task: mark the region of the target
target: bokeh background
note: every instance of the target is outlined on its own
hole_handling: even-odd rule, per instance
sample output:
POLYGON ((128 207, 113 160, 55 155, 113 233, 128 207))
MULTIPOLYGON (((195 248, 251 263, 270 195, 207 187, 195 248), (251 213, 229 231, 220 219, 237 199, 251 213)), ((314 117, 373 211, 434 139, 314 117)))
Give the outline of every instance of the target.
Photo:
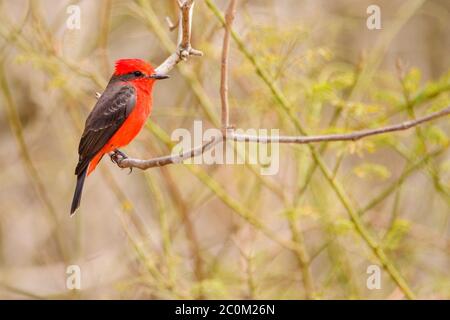
MULTIPOLYGON (((69 210, 75 182, 78 143, 86 116, 95 103, 95 93, 105 87, 117 58, 143 58, 158 66, 174 49, 177 35, 168 29, 165 17, 177 18, 176 1, 111 1, 1 0, 0 9, 0 298, 123 299, 199 298, 240 299, 404 299, 408 286, 417 298, 450 299, 450 161, 448 116, 408 131, 369 138, 356 142, 338 142, 313 146, 330 173, 327 178, 317 166, 307 146, 282 145, 280 149, 280 172, 273 176, 261 176, 257 165, 175 165, 143 171, 120 170, 106 158, 86 183, 80 211, 70 219, 69 210), (81 267, 81 290, 66 289, 67 269, 71 264, 81 267), (381 287, 376 291, 367 289, 368 267, 373 264, 381 267, 381 287), (68 5, 78 5, 81 10, 81 29, 67 29, 68 5), (405 281, 399 287, 395 269, 405 281), (364 229, 355 226, 355 215, 364 229)), ((230 65, 231 123, 239 128, 277 128, 283 134, 300 134, 295 119, 311 134, 354 131, 408 120, 444 108, 450 104, 450 2, 445 0, 380 1, 324 0, 239 0, 234 30, 244 46, 231 42, 230 65), (278 88, 296 117, 287 116, 278 98, 256 71, 254 61, 270 76, 270 84, 278 88), (373 3, 381 7, 382 30, 368 30, 366 8, 373 3)), ((194 57, 171 72, 171 78, 155 86, 153 116, 137 139, 124 152, 143 159, 170 153, 170 133, 177 128, 192 129, 194 120, 202 120, 205 128, 218 126, 220 117, 219 79, 223 28, 210 4, 223 13, 228 0, 196 0, 192 45, 206 54, 201 58, 194 57)))

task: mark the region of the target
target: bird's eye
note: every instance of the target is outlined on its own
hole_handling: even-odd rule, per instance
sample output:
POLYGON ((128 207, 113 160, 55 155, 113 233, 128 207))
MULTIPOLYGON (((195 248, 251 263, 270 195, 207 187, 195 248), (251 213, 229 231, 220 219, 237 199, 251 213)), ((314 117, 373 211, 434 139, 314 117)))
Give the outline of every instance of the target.
POLYGON ((143 73, 140 71, 135 71, 134 73, 133 71, 134 76, 139 77, 143 76, 143 73))

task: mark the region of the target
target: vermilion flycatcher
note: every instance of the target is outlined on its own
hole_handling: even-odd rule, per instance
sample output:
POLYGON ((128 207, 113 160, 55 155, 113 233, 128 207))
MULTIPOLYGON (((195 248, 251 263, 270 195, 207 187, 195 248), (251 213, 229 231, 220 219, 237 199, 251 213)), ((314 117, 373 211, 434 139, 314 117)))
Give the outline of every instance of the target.
POLYGON ((169 76, 156 74, 152 66, 147 62, 137 59, 123 59, 116 62, 115 71, 106 88, 86 120, 85 127, 79 145, 79 161, 76 167, 77 182, 71 207, 71 216, 79 206, 85 177, 94 170, 104 154, 111 152, 125 156, 117 149, 130 143, 140 131, 145 123, 152 109, 152 91, 154 83, 157 79, 165 79, 169 76))

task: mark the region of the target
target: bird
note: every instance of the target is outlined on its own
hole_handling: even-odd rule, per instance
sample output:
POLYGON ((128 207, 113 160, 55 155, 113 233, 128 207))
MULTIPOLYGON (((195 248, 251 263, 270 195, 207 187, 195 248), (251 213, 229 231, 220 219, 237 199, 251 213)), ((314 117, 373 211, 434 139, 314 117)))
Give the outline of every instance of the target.
POLYGON ((157 80, 169 78, 164 74, 158 74, 149 62, 139 59, 121 59, 116 61, 114 72, 104 91, 99 98, 86 120, 85 127, 80 140, 78 150, 79 159, 75 171, 77 180, 70 211, 71 217, 79 207, 86 176, 90 175, 105 154, 112 153, 111 161, 119 156, 123 159, 128 157, 118 148, 126 146, 138 135, 150 114, 152 109, 152 93, 154 84, 157 80))

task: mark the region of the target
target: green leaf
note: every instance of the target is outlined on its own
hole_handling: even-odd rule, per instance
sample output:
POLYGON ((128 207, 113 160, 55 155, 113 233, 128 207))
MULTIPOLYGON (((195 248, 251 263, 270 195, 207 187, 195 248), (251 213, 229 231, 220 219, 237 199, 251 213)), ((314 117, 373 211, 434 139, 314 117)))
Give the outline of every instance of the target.
POLYGON ((426 138, 433 144, 440 146, 447 146, 449 143, 449 139, 446 133, 440 128, 434 125, 432 125, 424 130, 426 138))
POLYGON ((421 72, 420 70, 416 68, 412 68, 406 75, 403 80, 403 83, 405 90, 411 94, 414 94, 419 89, 421 77, 421 72))
POLYGON ((192 287, 192 291, 193 295, 198 295, 201 293, 208 294, 206 295, 212 299, 223 299, 227 297, 228 296, 228 292, 226 287, 224 283, 219 279, 206 279, 198 283, 197 283, 192 287))
POLYGON ((402 95, 397 92, 392 91, 388 90, 377 90, 373 95, 373 99, 377 102, 382 104, 386 104, 389 106, 400 106, 404 105, 402 103, 403 99, 402 95))
POLYGON ((337 74, 331 79, 331 85, 337 89, 344 89, 349 87, 352 86, 355 80, 355 76, 354 72, 349 71, 345 71, 337 74))
POLYGON ((353 171, 358 177, 363 179, 368 178, 384 180, 390 177, 391 175, 390 171, 384 166, 379 164, 371 163, 364 163, 354 168, 353 171))
POLYGON ((394 250, 398 248, 401 242, 405 236, 409 231, 411 229, 411 225, 410 221, 402 219, 399 219, 395 220, 392 226, 384 238, 382 245, 385 249, 390 250, 394 250))
POLYGON ((343 218, 337 218, 339 219, 335 220, 333 227, 334 227, 334 231, 339 235, 347 234, 348 233, 354 230, 354 225, 350 220, 343 218))
POLYGON ((321 83, 316 83, 312 86, 311 91, 311 97, 313 100, 320 101, 328 101, 334 98, 335 97, 332 86, 327 82, 319 82, 321 83))

